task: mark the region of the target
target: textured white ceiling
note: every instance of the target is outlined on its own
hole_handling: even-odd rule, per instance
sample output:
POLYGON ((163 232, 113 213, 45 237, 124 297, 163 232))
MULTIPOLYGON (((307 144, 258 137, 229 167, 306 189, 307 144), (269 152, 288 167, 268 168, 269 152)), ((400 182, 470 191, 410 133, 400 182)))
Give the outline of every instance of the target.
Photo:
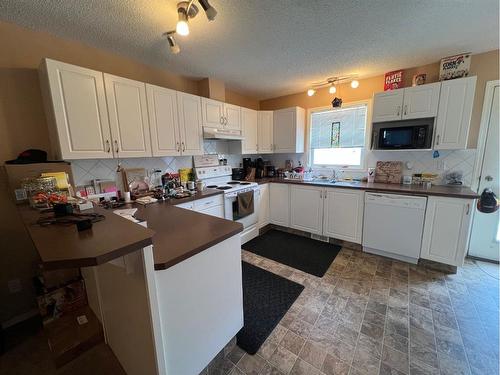
POLYGON ((302 91, 311 83, 332 75, 357 73, 361 78, 376 75, 393 69, 406 68, 433 62, 445 56, 462 52, 481 52, 499 48, 499 0, 367 0, 363 1, 315 0, 209 0, 218 11, 217 20, 209 23, 203 12, 191 21, 191 35, 177 38, 182 50, 179 55, 171 55, 161 34, 176 25, 176 0, 0 0, 0 19, 80 41, 129 56, 148 64, 166 69, 195 78, 211 76, 224 81, 228 87, 261 99, 302 91))

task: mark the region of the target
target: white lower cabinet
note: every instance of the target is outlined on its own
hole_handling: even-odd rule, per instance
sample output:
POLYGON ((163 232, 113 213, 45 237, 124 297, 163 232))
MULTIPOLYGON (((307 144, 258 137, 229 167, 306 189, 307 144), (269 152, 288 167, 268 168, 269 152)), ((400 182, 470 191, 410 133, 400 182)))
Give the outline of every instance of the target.
POLYGON ((466 253, 471 223, 471 216, 474 200, 456 198, 440 197, 434 197, 432 196, 428 198, 421 252, 421 258, 427 259, 438 262, 454 266, 462 266, 466 253))
POLYGON ((330 188, 326 188, 325 191, 323 230, 323 235, 325 236, 360 244, 362 239, 363 214, 364 210, 364 191, 359 191, 352 189, 330 188))
POLYGON ((270 184, 264 184, 260 186, 260 195, 258 215, 259 215, 258 220, 258 225, 259 229, 262 228, 270 223, 270 198, 269 188, 270 184))
POLYGON ((217 195, 217 196, 200 199, 194 201, 183 203, 176 205, 176 207, 194 211, 221 218, 225 218, 223 195, 217 195))
POLYGON ((289 227, 290 223, 290 205, 289 184, 273 183, 269 187, 269 196, 270 206, 269 219, 271 224, 289 227))
POLYGON ((314 186, 292 185, 290 187, 290 227, 296 229, 320 235, 322 234, 323 210, 323 202, 324 188, 314 186))

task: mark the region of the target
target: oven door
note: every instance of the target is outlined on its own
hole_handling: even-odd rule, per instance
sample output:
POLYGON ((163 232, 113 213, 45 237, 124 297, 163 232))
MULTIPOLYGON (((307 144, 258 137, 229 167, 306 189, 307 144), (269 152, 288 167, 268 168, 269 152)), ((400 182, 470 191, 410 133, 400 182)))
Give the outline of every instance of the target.
POLYGON ((258 218, 259 192, 258 190, 252 189, 245 189, 237 192, 225 194, 224 198, 225 218, 229 220, 236 221, 242 224, 245 229, 253 225, 257 224, 258 218), (246 192, 247 191, 253 191, 254 197, 254 209, 252 213, 240 218, 236 209, 237 205, 237 197, 238 193, 246 192))

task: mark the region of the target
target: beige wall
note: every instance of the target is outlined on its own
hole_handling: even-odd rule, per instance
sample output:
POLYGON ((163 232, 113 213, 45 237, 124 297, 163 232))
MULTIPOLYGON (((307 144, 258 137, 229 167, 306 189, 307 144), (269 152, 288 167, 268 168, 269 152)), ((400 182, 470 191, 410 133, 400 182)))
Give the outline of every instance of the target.
MULTIPOLYGON (((101 71, 198 95, 198 82, 164 70, 148 66, 128 58, 74 41, 60 38, 50 34, 26 29, 10 23, 0 22, 0 165, 6 160, 16 157, 23 149, 34 148, 49 149, 48 133, 39 86, 37 69, 42 58, 47 57, 101 71)), ((230 103, 258 109, 259 101, 226 89, 226 100, 230 103)))
MULTIPOLYGON (((0 301, 0 323, 26 312, 36 305, 31 282, 38 257, 17 215, 16 209, 7 192, 3 164, 5 160, 13 159, 22 151, 29 148, 40 148, 50 152, 48 133, 39 84, 37 69, 42 58, 47 57, 105 72, 198 95, 198 82, 160 69, 150 67, 131 59, 77 42, 56 37, 47 33, 34 31, 0 21, 0 211, 2 215, 0 219, 0 301), (7 281, 14 278, 20 278, 23 288, 20 293, 10 294, 7 289, 7 281)), ((226 92, 226 100, 230 103, 258 108, 259 102, 224 88, 226 92)))
MULTIPOLYGON (((470 75, 477 75, 477 82, 468 143, 468 148, 475 148, 477 144, 485 85, 487 81, 499 79, 499 51, 496 50, 472 56, 470 72, 470 75)), ((310 108, 330 106, 333 95, 328 93, 328 88, 318 90, 314 96, 310 97, 304 92, 261 101, 260 104, 260 109, 265 110, 284 108, 292 106, 299 106, 307 109, 310 108)), ((339 85, 338 90, 336 95, 343 98, 344 103, 360 100, 364 100, 372 98, 374 93, 383 91, 384 79, 384 75, 360 80, 360 86, 356 89, 352 89, 349 84, 339 85)), ((411 82, 413 75, 421 73, 427 73, 427 82, 437 82, 439 73, 439 62, 405 70, 404 77, 405 86, 411 86, 411 82)))

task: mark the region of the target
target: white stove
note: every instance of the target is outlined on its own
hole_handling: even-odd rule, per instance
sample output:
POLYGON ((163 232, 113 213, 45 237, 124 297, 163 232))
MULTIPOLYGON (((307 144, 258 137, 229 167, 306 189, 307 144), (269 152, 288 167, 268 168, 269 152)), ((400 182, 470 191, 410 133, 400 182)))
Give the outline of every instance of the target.
POLYGON ((258 209, 260 197, 260 190, 257 183, 244 181, 235 181, 231 179, 233 169, 229 166, 219 166, 217 155, 205 155, 194 159, 195 171, 196 179, 204 182, 206 188, 212 188, 224 191, 224 210, 226 219, 239 222, 243 225, 244 229, 241 235, 243 244, 258 235, 258 209), (253 212, 243 217, 238 213, 238 195, 250 191, 254 191, 254 208, 253 212))

